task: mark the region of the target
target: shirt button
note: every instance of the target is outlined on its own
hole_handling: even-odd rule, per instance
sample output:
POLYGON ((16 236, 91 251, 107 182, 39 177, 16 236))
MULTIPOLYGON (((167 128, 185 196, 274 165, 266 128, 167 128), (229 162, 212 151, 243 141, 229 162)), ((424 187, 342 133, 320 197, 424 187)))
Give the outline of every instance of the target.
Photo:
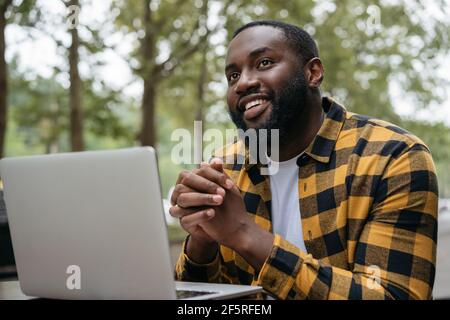
POLYGON ((298 167, 299 166, 303 165, 306 161, 308 156, 307 155, 303 155, 299 157, 296 162, 297 162, 298 167))

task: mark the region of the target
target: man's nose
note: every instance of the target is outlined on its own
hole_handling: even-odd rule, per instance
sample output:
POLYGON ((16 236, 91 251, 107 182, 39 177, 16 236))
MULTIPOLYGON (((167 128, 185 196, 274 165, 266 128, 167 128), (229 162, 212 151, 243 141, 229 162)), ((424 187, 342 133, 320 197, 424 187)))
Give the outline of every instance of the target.
POLYGON ((242 72, 237 83, 235 87, 235 90, 236 94, 241 95, 247 92, 250 92, 260 87, 260 83, 258 78, 251 72, 242 72))

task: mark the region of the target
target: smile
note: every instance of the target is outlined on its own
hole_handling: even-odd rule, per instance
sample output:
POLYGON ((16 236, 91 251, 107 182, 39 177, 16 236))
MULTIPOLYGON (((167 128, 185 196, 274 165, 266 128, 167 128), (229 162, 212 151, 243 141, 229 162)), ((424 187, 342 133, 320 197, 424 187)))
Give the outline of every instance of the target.
POLYGON ((245 109, 246 111, 250 109, 259 105, 264 104, 262 103, 268 101, 264 99, 259 99, 257 100, 252 101, 248 102, 245 106, 245 109))
POLYGON ((250 120, 255 120, 261 115, 265 112, 265 111, 270 105, 270 104, 269 100, 262 99, 258 99, 247 103, 245 106, 244 117, 247 121, 250 120))

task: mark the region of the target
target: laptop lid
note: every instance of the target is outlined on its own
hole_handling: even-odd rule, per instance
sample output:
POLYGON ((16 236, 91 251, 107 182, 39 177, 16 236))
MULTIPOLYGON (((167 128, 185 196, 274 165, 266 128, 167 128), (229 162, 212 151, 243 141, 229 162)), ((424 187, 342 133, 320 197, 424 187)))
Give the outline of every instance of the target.
POLYGON ((26 295, 49 298, 82 299, 175 299, 175 288, 164 217, 155 150, 149 146, 109 151, 96 151, 10 158, 0 160, 0 172, 4 185, 5 198, 14 251, 21 288, 26 295))

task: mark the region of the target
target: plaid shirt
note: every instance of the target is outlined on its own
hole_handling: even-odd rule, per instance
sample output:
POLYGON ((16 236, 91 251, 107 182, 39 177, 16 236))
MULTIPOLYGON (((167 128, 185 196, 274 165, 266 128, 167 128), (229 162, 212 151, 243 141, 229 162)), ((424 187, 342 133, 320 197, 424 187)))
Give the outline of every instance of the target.
MULTIPOLYGON (((268 292, 280 299, 428 299, 432 297, 436 261, 438 188, 434 164, 428 147, 417 137, 390 123, 349 112, 331 98, 323 98, 323 105, 326 117, 317 135, 297 162, 299 166, 298 191, 303 236, 307 252, 302 251, 276 233, 271 252, 258 273, 237 253, 222 245, 213 262, 203 265, 197 264, 189 259, 183 250, 176 265, 175 274, 178 280, 260 285, 268 292)), ((271 195, 268 176, 260 175, 261 164, 250 165, 248 152, 240 141, 226 147, 221 156, 245 156, 244 165, 227 165, 225 170, 240 189, 248 212, 260 227, 272 233, 271 214, 271 195)))

